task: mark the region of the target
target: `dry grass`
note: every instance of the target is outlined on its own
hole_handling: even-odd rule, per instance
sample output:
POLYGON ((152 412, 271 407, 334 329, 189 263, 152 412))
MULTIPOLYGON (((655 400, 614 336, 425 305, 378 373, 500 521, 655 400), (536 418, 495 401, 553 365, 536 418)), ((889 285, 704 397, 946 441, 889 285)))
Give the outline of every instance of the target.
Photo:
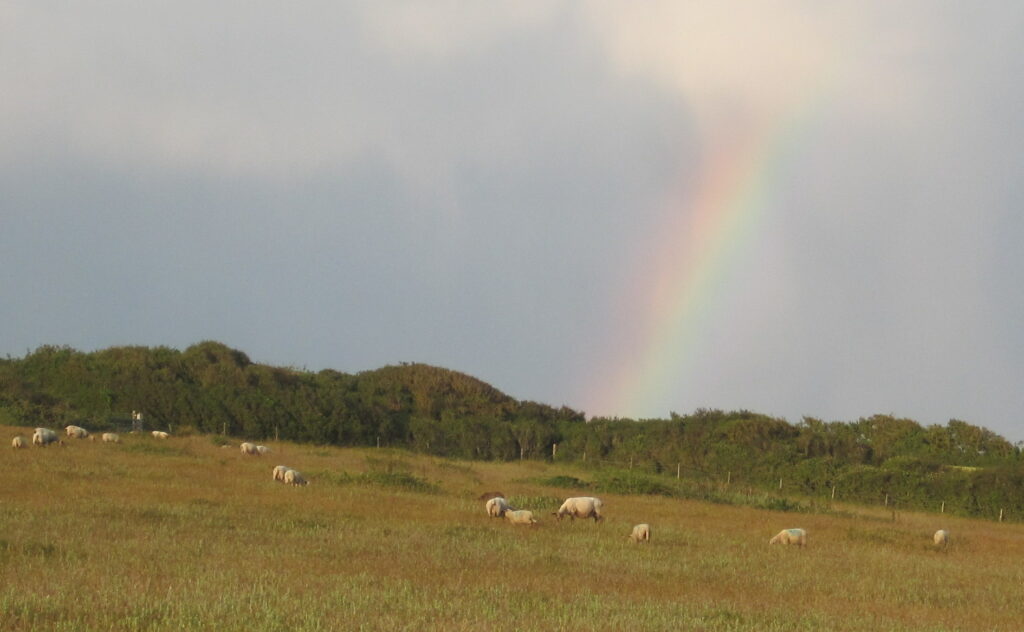
MULTIPOLYGON (((655 497, 606 496, 607 522, 558 523, 547 514, 558 498, 574 492, 522 483, 529 478, 578 473, 562 466, 453 462, 399 452, 275 444, 269 457, 247 457, 199 436, 158 441, 147 436, 125 436, 121 445, 72 440, 66 448, 6 450, 0 458, 0 629, 5 630, 637 630, 1020 630, 1019 588, 1024 582, 1024 527, 921 514, 901 514, 895 524, 886 512, 849 508, 841 514, 787 514, 655 497), (500 488, 540 516, 541 525, 519 528, 486 517, 478 493, 500 488), (768 538, 783 527, 806 527, 811 539, 807 550, 767 546, 768 538), (271 481, 270 469, 279 462, 302 470, 313 483, 294 489, 271 481), (649 545, 634 545, 627 538, 633 523, 650 522, 653 538, 649 545), (942 526, 954 535, 948 551, 933 550, 930 535, 942 526), (419 479, 432 484, 426 489, 405 484, 419 479)), ((31 429, 4 427, 6 439, 31 429)))

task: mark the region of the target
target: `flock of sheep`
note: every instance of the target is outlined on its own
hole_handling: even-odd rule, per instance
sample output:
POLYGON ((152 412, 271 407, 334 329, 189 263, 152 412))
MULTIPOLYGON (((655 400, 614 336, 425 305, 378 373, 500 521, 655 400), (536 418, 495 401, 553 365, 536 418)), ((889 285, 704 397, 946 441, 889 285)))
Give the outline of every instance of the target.
MULTIPOLYGON (((538 522, 533 516, 533 512, 528 510, 518 510, 512 507, 502 492, 488 492, 480 496, 479 500, 485 500, 485 510, 488 516, 494 518, 504 517, 512 524, 532 525, 538 522)), ((603 521, 603 501, 595 497, 572 497, 565 500, 553 516, 560 520, 568 516, 571 520, 592 518, 597 523, 603 521)), ((649 542, 651 535, 650 525, 646 523, 634 525, 631 534, 627 537, 635 543, 649 542)))
MULTIPOLYGON (((308 481, 298 470, 284 465, 276 465, 272 471, 272 480, 286 484, 296 486, 303 486, 308 485, 308 481)), ((247 456, 264 456, 270 453, 270 448, 266 446, 254 444, 250 442, 244 442, 239 445, 241 454, 247 456)))
MULTIPOLYGON (((502 492, 487 492, 479 497, 485 504, 486 515, 493 518, 504 518, 514 525, 533 525, 538 524, 531 510, 513 508, 502 492)), ((565 517, 585 519, 592 518, 597 524, 603 520, 603 501, 595 497, 572 497, 565 500, 553 516, 560 520, 565 517)), ((804 547, 808 542, 808 535, 805 529, 799 528, 784 529, 770 539, 769 544, 780 544, 804 547)), ((284 465, 276 465, 272 471, 272 480, 294 486, 308 486, 308 481, 299 471, 284 465)), ((53 444, 63 445, 63 441, 53 430, 41 427, 35 429, 31 439, 32 445, 43 447, 53 444)), ((651 537, 650 524, 642 523, 634 526, 628 538, 634 543, 649 542, 651 537)), ((240 446, 241 455, 264 456, 270 452, 270 448, 244 441, 240 446)), ((64 429, 68 438, 96 440, 86 429, 75 425, 69 425, 64 429)), ((945 548, 949 546, 950 535, 948 530, 940 529, 933 534, 933 542, 936 548, 945 548)), ((28 448, 28 440, 19 435, 12 439, 12 449, 28 448)), ((120 443, 120 437, 115 433, 106 432, 101 434, 101 441, 109 443, 120 443)), ((166 432, 154 430, 152 436, 158 439, 167 439, 170 435, 166 432)))
MULTIPOLYGON (((61 446, 65 445, 56 432, 48 428, 39 427, 35 429, 31 438, 31 444, 40 447, 45 447, 52 444, 61 446)), ((65 429, 66 436, 70 438, 95 440, 96 436, 80 426, 68 425, 65 429)), ((29 440, 19 435, 13 438, 11 444, 13 449, 28 448, 29 440)), ((100 435, 102 441, 108 443, 120 443, 120 435, 110 432, 105 432, 100 435)), ((152 436, 159 439, 168 439, 170 435, 166 432, 154 430, 152 436)))
MULTIPOLYGON (((31 438, 31 444, 40 447, 45 447, 52 444, 64 446, 64 442, 54 430, 40 427, 35 429, 31 438)), ((80 426, 71 425, 64 427, 67 438, 95 440, 96 437, 80 426)), ((13 449, 28 448, 29 440, 19 435, 13 438, 11 444, 13 449)), ((102 441, 109 443, 120 443, 120 438, 117 433, 105 432, 100 435, 102 441)), ((169 437, 168 433, 160 431, 153 431, 153 436, 158 438, 165 439, 169 437)))

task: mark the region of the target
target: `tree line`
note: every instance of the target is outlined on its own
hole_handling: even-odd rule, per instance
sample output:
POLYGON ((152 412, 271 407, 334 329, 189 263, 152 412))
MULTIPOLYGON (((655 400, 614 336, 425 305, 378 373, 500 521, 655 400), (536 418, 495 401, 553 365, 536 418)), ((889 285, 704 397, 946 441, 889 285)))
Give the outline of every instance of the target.
POLYGON ((244 352, 207 340, 181 351, 166 347, 125 346, 85 353, 63 346, 42 346, 20 358, 0 359, 0 424, 62 427, 73 422, 96 430, 129 428, 131 410, 143 411, 148 429, 173 427, 176 432, 192 431, 261 440, 270 438, 345 446, 386 445, 444 457, 486 460, 543 459, 591 465, 631 463, 646 473, 717 477, 766 487, 785 477, 788 489, 814 495, 839 485, 846 499, 874 500, 885 492, 908 507, 927 506, 945 500, 969 513, 983 513, 998 504, 1024 515, 1024 468, 1020 448, 992 431, 954 418, 944 425, 923 426, 912 420, 879 414, 849 422, 805 418, 796 423, 748 411, 701 410, 654 419, 587 418, 582 411, 514 399, 473 376, 423 364, 403 364, 351 374, 328 369, 317 372, 253 363, 244 352))

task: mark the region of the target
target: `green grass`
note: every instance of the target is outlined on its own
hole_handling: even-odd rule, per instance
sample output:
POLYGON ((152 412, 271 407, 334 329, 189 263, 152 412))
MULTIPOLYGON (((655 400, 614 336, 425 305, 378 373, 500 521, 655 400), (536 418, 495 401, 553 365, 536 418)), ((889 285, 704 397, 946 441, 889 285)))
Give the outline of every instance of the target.
POLYGON ((122 445, 72 440, 67 447, 1 452, 0 462, 0 630, 18 632, 40 630, 686 630, 1019 630, 1019 589, 1023 582, 1024 530, 1022 526, 912 513, 891 514, 854 506, 840 506, 826 513, 782 511, 787 507, 756 508, 754 502, 712 503, 675 495, 602 491, 607 517, 604 523, 555 521, 549 513, 585 479, 583 472, 537 463, 454 462, 389 450, 329 448, 274 442, 270 458, 247 457, 202 435, 158 442, 148 436, 124 436, 122 445), (540 524, 521 528, 486 516, 478 494, 493 489, 505 490, 514 506, 533 510, 540 524), (779 528, 806 527, 811 540, 806 550, 766 545, 779 528), (281 462, 305 472, 312 484, 297 489, 271 481, 270 469, 281 462), (652 524, 652 543, 636 546, 625 537, 639 521, 652 524), (953 532, 952 546, 944 552, 930 547, 930 535, 940 526, 953 532))

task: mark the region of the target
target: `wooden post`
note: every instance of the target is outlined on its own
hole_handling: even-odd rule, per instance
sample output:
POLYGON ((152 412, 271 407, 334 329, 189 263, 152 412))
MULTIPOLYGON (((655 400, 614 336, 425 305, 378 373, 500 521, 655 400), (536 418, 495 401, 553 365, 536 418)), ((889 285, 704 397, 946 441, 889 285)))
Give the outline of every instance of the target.
POLYGON ((678 463, 677 461, 677 480, 680 479, 681 469, 681 463, 678 463))
POLYGON ((832 486, 831 495, 831 499, 833 499, 833 501, 835 497, 836 487, 835 485, 832 486))
POLYGON ((1003 521, 1004 511, 1001 507, 999 517, 999 522, 1001 522, 1003 521))
POLYGON ((553 461, 556 457, 557 451, 557 443, 553 443, 552 446, 552 459, 553 461))
POLYGON ((376 444, 377 448, 380 448, 380 438, 379 434, 376 438, 376 444))
POLYGON ((633 459, 634 458, 630 457, 629 464, 629 468, 630 470, 633 469, 633 459))
POLYGON ((222 435, 226 437, 227 436, 227 432, 226 427, 227 426, 226 421, 223 425, 222 430, 222 435))
POLYGON ((782 490, 783 484, 783 478, 780 478, 779 483, 779 490, 782 490))
POLYGON ((275 426, 275 441, 279 441, 279 427, 277 426, 275 426))
POLYGON ((940 513, 944 513, 945 502, 943 501, 942 500, 940 511, 940 513))
POLYGON ((889 501, 889 496, 887 493, 885 496, 885 501, 884 503, 886 507, 888 507, 889 501))
POLYGON ((587 454, 585 450, 583 453, 583 462, 586 462, 587 458, 587 454))
POLYGON ((727 474, 727 479, 726 484, 729 485, 731 484, 731 471, 728 471, 727 474))

